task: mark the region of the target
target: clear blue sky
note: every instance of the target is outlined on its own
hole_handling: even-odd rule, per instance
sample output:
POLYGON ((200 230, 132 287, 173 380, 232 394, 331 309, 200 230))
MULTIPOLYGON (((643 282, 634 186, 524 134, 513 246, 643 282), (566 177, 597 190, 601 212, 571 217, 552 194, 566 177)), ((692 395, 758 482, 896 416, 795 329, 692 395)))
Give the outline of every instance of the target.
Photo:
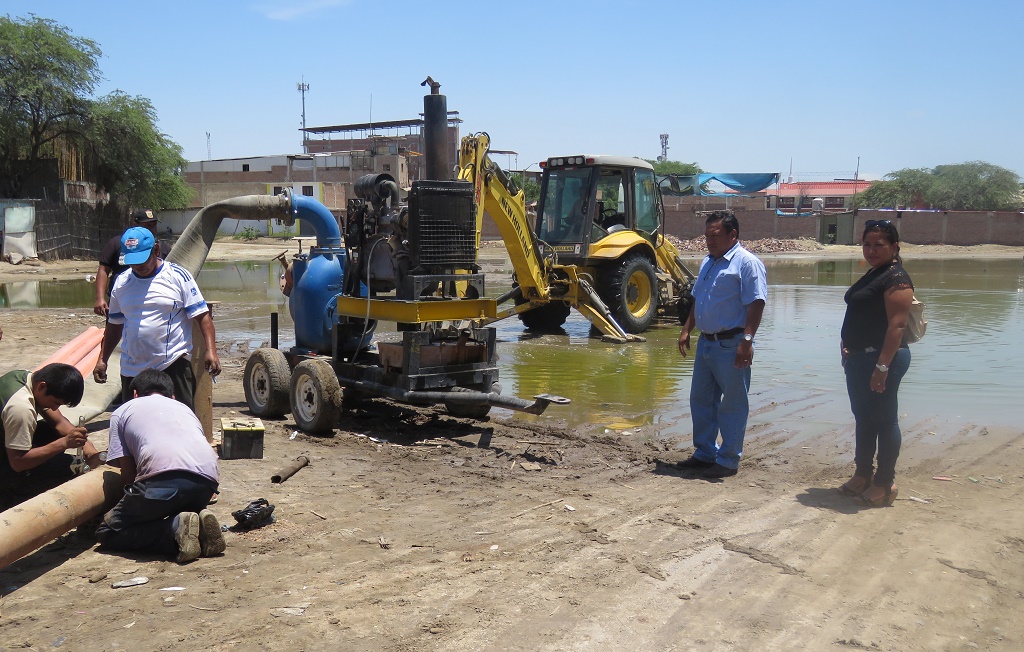
POLYGON ((726 3, 549 0, 545 2, 307 0, 86 2, 82 0, 4 0, 0 10, 15 18, 35 13, 96 41, 103 51, 101 95, 115 89, 150 98, 158 113, 160 129, 183 147, 189 161, 207 158, 207 131, 214 159, 300 152, 301 98, 295 86, 303 78, 310 88, 306 98, 306 126, 408 119, 422 111, 422 81, 428 74, 440 82, 450 109, 461 112, 463 133, 488 131, 495 149, 519 151, 519 158, 495 157, 503 167, 524 168, 551 155, 586 153, 658 157, 661 132, 670 134, 669 159, 697 163, 712 172, 777 172, 807 181, 853 176, 859 156, 861 178, 879 178, 890 171, 982 160, 1024 173, 1021 29, 1024 5, 1016 0, 954 2, 946 0, 786 1, 770 3, 742 0, 726 3))

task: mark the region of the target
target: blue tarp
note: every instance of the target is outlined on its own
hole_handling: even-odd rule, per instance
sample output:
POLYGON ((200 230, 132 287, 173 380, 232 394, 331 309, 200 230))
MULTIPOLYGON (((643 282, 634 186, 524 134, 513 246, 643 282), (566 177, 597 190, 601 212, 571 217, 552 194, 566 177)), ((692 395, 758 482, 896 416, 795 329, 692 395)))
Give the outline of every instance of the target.
POLYGON ((708 196, 736 196, 731 193, 718 193, 706 191, 705 186, 711 182, 716 181, 739 193, 755 193, 779 181, 779 173, 702 173, 688 176, 674 175, 670 177, 660 177, 659 182, 672 178, 678 181, 678 191, 673 190, 668 182, 662 185, 663 194, 677 196, 693 195, 708 196))

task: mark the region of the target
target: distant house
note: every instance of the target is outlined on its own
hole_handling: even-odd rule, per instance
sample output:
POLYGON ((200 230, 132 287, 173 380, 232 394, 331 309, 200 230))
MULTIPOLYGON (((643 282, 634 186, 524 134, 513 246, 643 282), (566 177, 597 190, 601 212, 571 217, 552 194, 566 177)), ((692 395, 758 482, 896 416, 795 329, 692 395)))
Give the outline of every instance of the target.
POLYGON ((765 199, 765 208, 778 210, 783 213, 807 213, 816 209, 826 212, 839 212, 852 209, 852 200, 855 195, 868 189, 875 182, 866 180, 831 180, 833 181, 780 183, 776 194, 770 191, 765 199), (814 199, 822 199, 820 206, 815 206, 814 199))

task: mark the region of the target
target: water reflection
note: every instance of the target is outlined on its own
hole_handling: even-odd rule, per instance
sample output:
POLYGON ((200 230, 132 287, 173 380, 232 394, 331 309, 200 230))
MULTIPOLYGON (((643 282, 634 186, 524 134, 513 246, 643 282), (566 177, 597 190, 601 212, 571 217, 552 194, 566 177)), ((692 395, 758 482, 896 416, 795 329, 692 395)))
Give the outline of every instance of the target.
MULTIPOLYGON (((1019 323, 1024 323, 1024 266, 1019 259, 924 259, 907 261, 919 298, 927 304, 928 336, 912 347, 913 364, 901 391, 901 410, 911 424, 928 419, 995 424, 1014 424, 1019 413, 1019 371, 1024 365, 1024 348, 1015 345, 1019 323)), ((589 323, 574 312, 560 334, 537 337, 525 332, 516 318, 497 323, 500 377, 505 393, 526 397, 548 392, 573 398, 571 406, 552 408, 537 420, 561 419, 571 426, 597 422, 612 429, 642 428, 680 437, 689 433, 688 391, 692 362, 681 358, 677 349, 678 325, 648 331, 648 343, 620 346, 589 339, 589 323)), ((862 260, 766 260, 769 278, 769 298, 758 337, 751 399, 753 424, 792 419, 800 420, 795 441, 851 422, 839 357, 838 344, 846 289, 868 269, 862 260)), ((244 342, 253 348, 269 340, 269 313, 276 310, 280 316, 281 347, 290 346, 295 339, 285 297, 279 292, 277 263, 239 262, 205 264, 198 280, 208 300, 221 302, 215 310, 219 341, 244 342)), ((91 308, 96 287, 84 279, 71 281, 21 281, 0 286, 0 305, 10 308, 91 308)), ((494 297, 509 288, 492 278, 487 293, 494 297)))

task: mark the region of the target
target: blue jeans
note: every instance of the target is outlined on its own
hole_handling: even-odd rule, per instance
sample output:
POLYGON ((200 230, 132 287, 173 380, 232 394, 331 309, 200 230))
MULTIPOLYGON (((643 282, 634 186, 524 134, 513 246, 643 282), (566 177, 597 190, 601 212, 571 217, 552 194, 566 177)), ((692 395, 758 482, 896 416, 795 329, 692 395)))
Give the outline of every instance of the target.
POLYGON ((104 516, 103 523, 95 530, 98 542, 112 550, 143 550, 172 556, 178 554, 178 547, 174 537, 174 518, 181 512, 198 512, 206 508, 218 485, 212 481, 193 473, 182 471, 170 471, 132 484, 125 488, 124 497, 104 516))
POLYGON ((875 393, 870 386, 870 380, 878 360, 879 352, 852 352, 848 354, 845 369, 848 394, 856 424, 855 433, 855 452, 856 476, 871 477, 874 472, 874 485, 889 488, 895 479, 895 467, 901 446, 901 433, 898 421, 898 388, 903 377, 909 369, 911 358, 909 349, 901 347, 890 363, 884 393, 875 393), (873 468, 877 450, 877 473, 873 468))
POLYGON ((693 425, 694 457, 705 462, 715 462, 728 468, 738 468, 741 456, 749 410, 748 397, 751 375, 751 367, 740 369, 735 367, 736 350, 740 341, 739 337, 718 341, 709 341, 702 336, 697 343, 690 394, 690 405, 693 425), (722 441, 721 447, 716 444, 720 433, 722 441))

